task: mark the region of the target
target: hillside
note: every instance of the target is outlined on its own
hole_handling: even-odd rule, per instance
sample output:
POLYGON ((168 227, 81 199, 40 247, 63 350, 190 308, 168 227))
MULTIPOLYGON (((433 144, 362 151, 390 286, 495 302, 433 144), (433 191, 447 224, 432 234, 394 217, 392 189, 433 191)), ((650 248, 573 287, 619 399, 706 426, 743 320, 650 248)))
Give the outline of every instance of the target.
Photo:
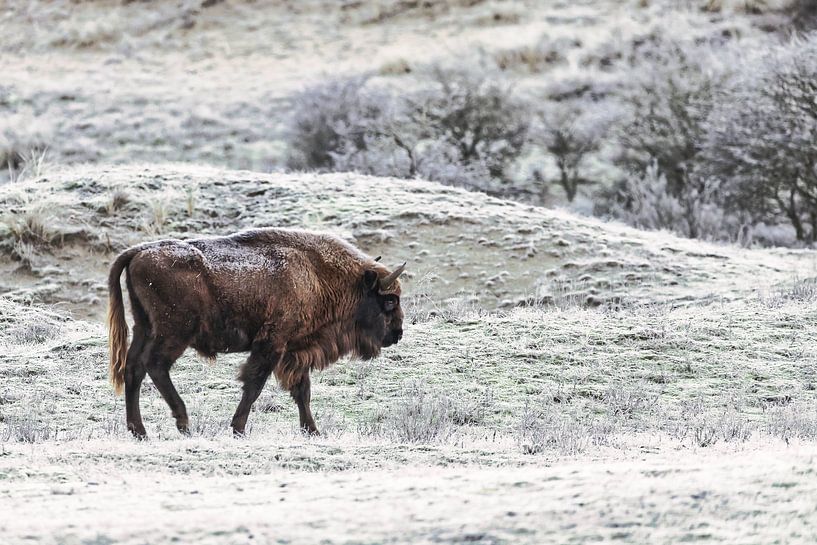
POLYGON ((542 303, 617 306, 638 303, 705 301, 752 297, 775 285, 815 275, 815 258, 813 252, 785 250, 747 250, 692 241, 660 233, 649 233, 561 212, 523 205, 432 183, 367 177, 351 174, 262 174, 177 164, 70 168, 56 170, 41 177, 0 187, 0 249, 0 291, 18 300, 58 305, 78 317, 100 319, 105 310, 107 268, 115 252, 135 243, 163 238, 215 235, 258 226, 298 227, 337 232, 388 263, 408 262, 408 291, 418 312, 441 311, 454 302, 493 308, 542 303))
POLYGON ((538 100, 555 101, 587 95, 602 105, 635 75, 627 60, 641 45, 659 36, 720 45, 733 39, 747 45, 764 38, 787 18, 773 9, 782 2, 586 0, 580 2, 483 0, 471 1, 307 1, 153 2, 148 10, 142 2, 57 0, 50 2, 8 2, 0 7, 4 31, 0 46, 0 113, 0 163, 17 162, 13 154, 45 149, 55 163, 181 161, 264 171, 282 165, 286 154, 286 122, 295 92, 328 79, 370 73, 384 86, 402 90, 423 84, 429 65, 498 66, 520 89, 538 100), (750 3, 765 6, 759 15, 753 14, 750 3))
POLYGON ((337 519, 349 497, 364 495, 384 509, 399 505, 402 515, 387 518, 380 530, 353 530, 373 542, 436 539, 489 543, 505 540, 538 543, 565 524, 579 541, 616 537, 636 544, 660 534, 669 542, 698 535, 727 542, 756 535, 756 525, 793 539, 813 533, 805 505, 815 494, 807 476, 815 470, 815 315, 814 252, 750 250, 710 245, 526 206, 421 181, 402 181, 347 175, 263 174, 178 165, 83 167, 50 172, 40 178, 0 187, 0 202, 7 208, 2 235, 4 296, 0 297, 0 472, 4 493, 0 508, 13 514, 0 527, 14 541, 33 535, 43 543, 80 541, 96 536, 123 542, 166 541, 182 535, 202 540, 243 539, 250 535, 304 537, 294 525, 276 532, 274 518, 249 522, 233 508, 211 517, 214 494, 288 516, 310 507, 299 520, 319 528, 327 543, 347 543, 334 529, 358 523, 352 515, 337 519), (187 354, 176 364, 173 377, 190 409, 193 438, 180 439, 155 388, 146 381, 142 409, 152 442, 134 443, 123 428, 122 403, 108 386, 106 336, 101 323, 106 268, 114 250, 145 239, 212 234, 267 224, 335 230, 390 262, 411 261, 406 289, 410 321, 403 341, 374 362, 345 361, 314 377, 313 401, 321 439, 304 438, 294 430, 296 411, 288 396, 271 386, 255 406, 248 440, 232 440, 227 425, 239 392, 234 375, 243 355, 222 356, 211 366, 187 354), (142 508, 132 522, 98 525, 103 510, 124 513, 141 503, 121 502, 122 487, 143 499, 156 498, 186 513, 184 524, 142 508), (471 517, 432 515, 423 502, 452 506, 451 482, 474 503, 471 517), (47 526, 31 526, 33 509, 59 513, 47 526), (623 488, 632 493, 613 502, 596 487, 623 488), (722 503, 762 493, 763 504, 734 502, 727 514, 722 503), (564 277, 568 285, 553 300, 529 295, 547 293, 564 277), (502 507, 476 492, 489 485, 502 507), (519 299, 523 308, 488 310, 519 299), (406 517, 425 517, 409 534, 406 517), (146 535, 139 529, 148 519, 158 529, 146 535), (706 531, 700 530, 701 512, 710 513, 706 531), (577 506, 566 512, 561 507, 568 496, 577 506), (588 297, 616 305, 588 305, 588 297), (82 504, 86 516, 68 517, 82 504), (25 489, 30 502, 14 502, 25 489), (268 488, 293 491, 263 495, 268 488), (691 500, 677 500, 682 488, 691 500))

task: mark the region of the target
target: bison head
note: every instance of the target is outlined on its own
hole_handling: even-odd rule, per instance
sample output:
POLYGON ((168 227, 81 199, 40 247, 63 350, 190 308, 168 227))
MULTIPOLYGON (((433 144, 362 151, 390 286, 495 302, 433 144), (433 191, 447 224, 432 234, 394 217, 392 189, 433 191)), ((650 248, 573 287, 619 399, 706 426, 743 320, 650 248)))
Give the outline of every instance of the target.
POLYGON ((365 337, 358 352, 361 357, 367 358, 376 357, 380 349, 397 343, 402 337, 403 312, 400 303, 401 288, 398 278, 405 269, 405 263, 390 273, 381 266, 365 271, 362 281, 364 295, 359 306, 356 318, 359 334, 365 337))

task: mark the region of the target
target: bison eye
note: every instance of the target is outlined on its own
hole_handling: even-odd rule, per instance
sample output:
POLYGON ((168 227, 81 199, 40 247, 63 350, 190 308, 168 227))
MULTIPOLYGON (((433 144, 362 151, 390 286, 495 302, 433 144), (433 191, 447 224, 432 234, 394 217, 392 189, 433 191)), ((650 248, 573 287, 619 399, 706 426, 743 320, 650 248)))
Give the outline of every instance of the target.
POLYGON ((391 312, 395 310, 399 305, 399 298, 393 295, 389 295, 391 296, 386 296, 383 305, 385 312, 391 312))

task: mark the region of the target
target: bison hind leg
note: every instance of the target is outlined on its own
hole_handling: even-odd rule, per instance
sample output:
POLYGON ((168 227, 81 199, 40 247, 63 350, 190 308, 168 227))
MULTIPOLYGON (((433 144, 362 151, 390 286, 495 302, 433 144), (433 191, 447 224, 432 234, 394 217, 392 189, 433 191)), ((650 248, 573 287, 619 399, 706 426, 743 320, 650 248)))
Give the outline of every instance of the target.
POLYGON ((189 417, 184 402, 178 393, 170 377, 169 371, 172 365, 181 355, 187 347, 187 342, 169 337, 165 337, 162 342, 149 342, 143 355, 147 372, 159 392, 169 407, 176 422, 177 429, 183 434, 189 434, 189 417))
POLYGON ((125 390, 126 422, 128 430, 138 439, 146 439, 146 433, 140 411, 140 392, 142 383, 146 373, 146 369, 143 354, 147 340, 143 329, 138 323, 133 329, 133 339, 128 351, 125 370, 125 390))

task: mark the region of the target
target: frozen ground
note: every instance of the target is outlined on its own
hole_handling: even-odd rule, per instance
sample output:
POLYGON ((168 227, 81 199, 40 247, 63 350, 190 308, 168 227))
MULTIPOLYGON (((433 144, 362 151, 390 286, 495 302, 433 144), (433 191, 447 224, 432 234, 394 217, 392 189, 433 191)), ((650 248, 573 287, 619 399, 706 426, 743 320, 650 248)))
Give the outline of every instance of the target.
POLYGON ((814 543, 817 538, 817 252, 743 249, 680 239, 423 182, 340 174, 260 173, 282 162, 281 124, 290 93, 327 76, 373 70, 384 85, 406 85, 427 64, 477 57, 506 64, 524 91, 542 85, 556 95, 589 81, 599 92, 628 78, 613 61, 655 29, 705 41, 727 35, 756 40, 774 15, 705 12, 693 0, 671 11, 663 2, 239 2, 104 2, 3 3, 0 46, 0 153, 47 144, 51 163, 0 187, 0 542, 5 543, 485 543, 814 543), (223 356, 213 366, 188 354, 175 365, 173 377, 191 412, 192 437, 179 437, 162 399, 146 380, 142 405, 150 442, 136 442, 124 431, 124 405, 108 385, 104 327, 106 269, 116 251, 141 240, 219 234, 266 224, 334 230, 389 263, 409 262, 405 303, 408 319, 404 341, 372 362, 345 361, 313 378, 313 404, 322 437, 310 439, 296 432, 297 413, 288 395, 271 386, 254 407, 247 439, 234 440, 226 427, 240 395, 235 375, 241 355, 223 356), (556 41, 567 58, 537 65, 556 41))
POLYGON ((813 252, 749 250, 709 245, 520 205, 433 184, 341 175, 271 175, 169 165, 74 168, 0 188, 8 212, 3 234, 6 295, 0 299, 0 508, 5 514, 0 529, 9 542, 78 543, 246 542, 250 535, 259 542, 392 543, 470 542, 481 543, 648 542, 807 543, 814 540, 817 349, 817 290, 813 252), (250 438, 234 441, 226 427, 239 393, 233 376, 242 357, 225 355, 213 366, 187 355, 176 364, 174 378, 191 411, 193 438, 179 438, 159 394, 146 382, 142 409, 152 441, 135 443, 123 430, 122 403, 108 386, 101 286, 111 250, 141 239, 219 232, 265 224, 304 225, 343 232, 368 251, 414 263, 407 283, 409 320, 404 341, 373 362, 343 362, 314 378, 314 406, 323 437, 309 440, 295 432, 296 412, 287 395, 271 387, 252 412, 250 438), (486 275, 501 262, 508 271, 499 293, 487 289, 486 275), (452 284, 433 276, 443 266, 471 271, 452 284), (567 287, 552 298, 530 296, 563 276, 567 287), (28 241, 30 253, 18 256, 19 241, 28 241), (516 307, 488 312, 510 299, 516 307), (630 283, 619 280, 625 274, 641 275, 630 283), (183 187, 194 189, 190 208, 183 187))
MULTIPOLYGON (((763 452, 686 455, 682 459, 648 455, 632 461, 548 462, 522 467, 403 467, 377 470, 318 473, 277 469, 236 476, 171 473, 159 465, 141 473, 111 462, 87 470, 42 454, 23 457, 14 452, 3 460, 4 466, 21 458, 46 464, 25 480, 4 480, 0 486, 0 505, 5 513, 0 528, 7 542, 48 543, 251 543, 522 543, 537 544, 586 543, 614 541, 624 543, 812 543, 817 535, 814 528, 816 487, 814 449, 790 448, 763 452)), ((210 450, 215 458, 221 444, 190 442, 186 450, 210 450)), ((159 445, 140 446, 135 456, 147 455, 159 445)), ((274 456, 278 448, 270 447, 266 455, 274 456)), ((111 453, 114 458, 122 449, 116 445, 111 453)), ((62 459, 71 457, 71 443, 62 459)))

